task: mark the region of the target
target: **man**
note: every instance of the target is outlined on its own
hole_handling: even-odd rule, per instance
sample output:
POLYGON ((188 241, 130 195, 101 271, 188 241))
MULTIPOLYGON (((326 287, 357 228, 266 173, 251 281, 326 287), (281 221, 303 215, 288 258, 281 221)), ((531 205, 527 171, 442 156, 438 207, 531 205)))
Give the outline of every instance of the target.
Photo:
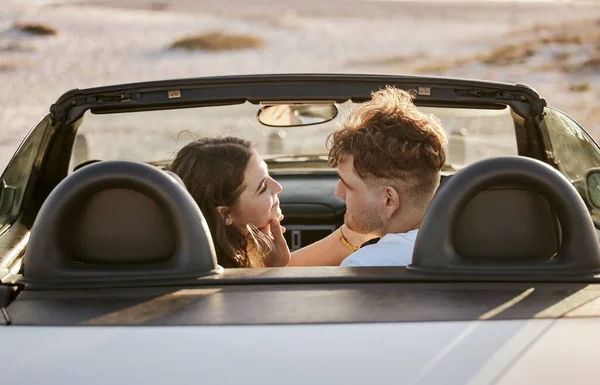
MULTIPOLYGON (((349 115, 341 129, 330 135, 329 166, 337 168, 340 179, 335 194, 346 202, 345 226, 354 232, 381 238, 378 242, 364 246, 342 261, 341 266, 404 266, 411 263, 415 239, 425 212, 439 185, 441 168, 445 165, 447 139, 439 120, 418 110, 407 92, 391 87, 372 93, 372 99, 360 105, 349 115)), ((342 243, 349 244, 342 233, 339 238, 342 243)))

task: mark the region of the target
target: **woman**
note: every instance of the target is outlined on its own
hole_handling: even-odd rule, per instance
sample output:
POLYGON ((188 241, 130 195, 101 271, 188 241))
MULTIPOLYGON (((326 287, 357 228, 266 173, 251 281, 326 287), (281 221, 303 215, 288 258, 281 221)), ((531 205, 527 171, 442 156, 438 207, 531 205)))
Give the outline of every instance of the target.
POLYGON ((283 217, 279 205, 277 194, 282 191, 282 186, 269 176, 267 166, 248 141, 235 137, 224 137, 220 138, 204 138, 190 143, 181 149, 169 169, 181 178, 203 213, 210 229, 217 254, 218 263, 224 267, 302 266, 317 265, 337 265, 352 252, 352 245, 360 245, 370 237, 352 232, 346 228, 340 229, 343 235, 343 239, 337 231, 318 242, 299 250, 291 254, 283 236, 284 229, 279 224, 283 217))

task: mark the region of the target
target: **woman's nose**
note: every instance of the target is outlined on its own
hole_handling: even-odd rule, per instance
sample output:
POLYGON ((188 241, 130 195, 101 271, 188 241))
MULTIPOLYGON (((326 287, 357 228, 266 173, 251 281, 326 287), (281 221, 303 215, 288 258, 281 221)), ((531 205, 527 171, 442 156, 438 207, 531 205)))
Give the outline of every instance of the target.
POLYGON ((281 192, 283 189, 281 185, 278 182, 271 178, 274 184, 274 186, 273 190, 274 194, 281 192))

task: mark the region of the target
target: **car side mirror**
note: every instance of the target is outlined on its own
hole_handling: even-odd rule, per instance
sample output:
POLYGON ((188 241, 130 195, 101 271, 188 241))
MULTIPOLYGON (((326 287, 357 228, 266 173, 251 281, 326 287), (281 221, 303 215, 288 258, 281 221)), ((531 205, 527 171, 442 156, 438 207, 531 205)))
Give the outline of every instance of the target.
POLYGON ((586 175, 586 187, 589 203, 595 208, 600 209, 600 168, 593 168, 588 171, 586 175))

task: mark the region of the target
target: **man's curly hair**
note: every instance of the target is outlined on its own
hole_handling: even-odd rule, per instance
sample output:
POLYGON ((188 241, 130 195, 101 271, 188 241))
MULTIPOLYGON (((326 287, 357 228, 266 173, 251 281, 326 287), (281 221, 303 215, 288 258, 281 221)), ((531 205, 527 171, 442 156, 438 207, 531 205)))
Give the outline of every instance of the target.
POLYGON ((402 181, 409 196, 426 194, 431 198, 439 182, 439 172, 445 164, 447 139, 439 119, 432 115, 426 114, 417 109, 409 92, 389 86, 373 93, 371 100, 361 104, 347 117, 341 128, 328 137, 330 167, 337 168, 346 156, 353 156, 353 165, 358 175, 367 182, 381 180, 402 181))

